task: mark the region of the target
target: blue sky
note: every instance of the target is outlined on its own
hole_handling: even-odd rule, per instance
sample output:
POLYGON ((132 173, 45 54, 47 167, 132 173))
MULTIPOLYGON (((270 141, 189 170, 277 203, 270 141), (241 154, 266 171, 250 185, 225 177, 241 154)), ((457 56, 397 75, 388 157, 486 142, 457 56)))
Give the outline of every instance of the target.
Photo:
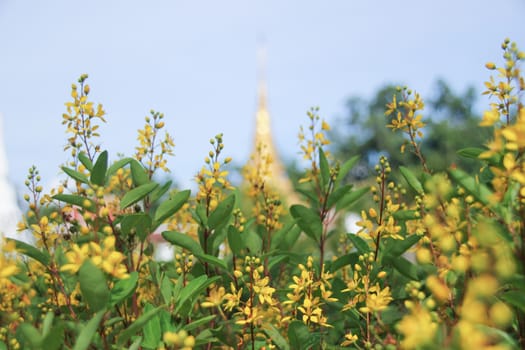
POLYGON ((67 0, 33 1, 0 0, 0 111, 4 116, 4 132, 11 180, 20 192, 28 168, 35 163, 47 183, 59 176, 59 166, 66 158, 63 148, 67 136, 60 120, 72 83, 83 73, 88 73, 92 100, 104 104, 108 123, 101 127, 102 147, 109 149, 113 160, 117 153, 133 155, 137 132, 151 108, 165 113, 168 131, 175 137, 175 157, 169 161, 172 174, 184 187, 189 186, 209 149, 208 139, 221 131, 225 134, 225 153, 239 163, 245 161, 250 153, 256 103, 258 38, 264 37, 268 51, 267 74, 269 104, 277 146, 285 159, 293 158, 298 150, 296 135, 300 125, 307 122, 305 112, 312 106, 320 106, 322 116, 331 122, 345 115, 344 102, 351 94, 367 97, 387 82, 404 83, 429 98, 433 81, 442 77, 460 92, 468 85, 475 85, 480 91, 489 74, 483 64, 488 61, 501 62, 500 42, 508 36, 525 50, 525 2, 521 0, 372 1, 335 0, 322 2, 309 0, 141 1, 95 0, 84 2, 67 0))

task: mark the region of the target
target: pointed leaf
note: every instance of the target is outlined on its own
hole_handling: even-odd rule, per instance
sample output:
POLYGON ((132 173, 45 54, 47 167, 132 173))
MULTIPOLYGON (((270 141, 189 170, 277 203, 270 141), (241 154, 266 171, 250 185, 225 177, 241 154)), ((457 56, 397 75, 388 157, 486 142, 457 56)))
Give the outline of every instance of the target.
POLYGON ((524 291, 512 290, 511 291, 507 291, 502 293, 500 297, 503 300, 513 306, 517 308, 523 312, 525 312, 525 304, 524 291))
POLYGON ((340 167, 338 175, 335 182, 335 185, 338 186, 344 178, 348 175, 349 171, 353 168, 358 161, 360 157, 357 155, 347 161, 340 167))
POLYGON ((18 252, 27 256, 39 262, 43 265, 47 267, 49 264, 50 258, 49 253, 45 250, 40 250, 33 246, 22 241, 16 240, 17 239, 6 238, 8 242, 12 240, 15 244, 15 247, 18 252))
POLYGON ((177 306, 173 313, 177 314, 180 309, 188 302, 192 299, 196 299, 196 297, 210 285, 215 282, 221 278, 220 276, 211 277, 211 278, 206 275, 202 275, 192 280, 183 288, 178 296, 177 301, 177 306))
POLYGON ((173 231, 162 231, 162 237, 167 241, 174 245, 176 245, 186 249, 195 255, 200 255, 204 253, 200 245, 193 239, 189 236, 185 234, 179 232, 173 231))
POLYGON ((370 252, 370 248, 367 242, 358 236, 354 234, 348 234, 347 236, 357 250, 361 255, 370 252))
POLYGON ((384 261, 385 263, 390 264, 399 272, 408 278, 414 280, 418 280, 418 267, 403 257, 401 256, 397 257, 385 256, 384 261))
POLYGON ((69 194, 58 194, 51 197, 54 199, 73 205, 83 208, 89 211, 93 211, 96 207, 94 201, 88 198, 81 196, 69 194))
POLYGON ((96 313, 93 317, 82 329, 78 337, 73 350, 86 350, 91 344, 92 339, 96 332, 106 310, 101 310, 96 313))
POLYGON ((79 281, 81 294, 86 301, 90 309, 94 312, 100 311, 107 306, 110 294, 107 284, 106 277, 102 271, 89 260, 86 260, 79 270, 79 281))
POLYGON ((143 199, 159 185, 155 183, 146 183, 148 184, 141 185, 131 190, 122 197, 120 204, 122 210, 134 204, 143 199))
POLYGON ((41 349, 42 345, 43 337, 35 327, 28 323, 23 323, 18 326, 17 333, 20 332, 24 344, 29 344, 30 348, 34 350, 41 349))
POLYGON ((150 182, 150 179, 147 171, 141 163, 134 159, 132 159, 130 163, 130 166, 133 182, 136 186, 140 186, 146 184, 150 182))
POLYGON ((122 168, 131 162, 132 158, 122 158, 113 163, 108 169, 106 173, 106 182, 110 179, 108 178, 115 174, 118 170, 118 169, 122 168))
POLYGON ((401 173, 409 185, 411 187, 419 194, 423 194, 424 192, 423 187, 420 182, 410 169, 406 168, 408 167, 401 166, 400 165, 399 169, 401 173))
POLYGON ((216 267, 222 268, 223 270, 227 270, 227 265, 225 261, 219 258, 212 255, 201 253, 203 254, 196 254, 196 257, 200 260, 216 267))
POLYGON ((480 202, 485 205, 489 205, 492 193, 484 184, 480 183, 472 176, 461 170, 457 169, 449 170, 449 173, 454 180, 460 185, 470 194, 476 198, 480 202))
POLYGON ((191 191, 189 190, 184 190, 177 193, 171 198, 161 203, 157 209, 155 213, 154 221, 160 224, 166 219, 176 213, 187 201, 190 195, 191 191))
POLYGON ((318 214, 310 209, 302 205, 294 205, 290 208, 290 212, 296 221, 298 226, 304 231, 306 235, 318 242, 320 238, 323 231, 323 228, 321 220, 318 214))
POLYGON ((228 229, 228 244, 230 248, 235 255, 239 255, 244 247, 243 241, 241 235, 241 234, 235 226, 229 226, 228 229))
POLYGON ((64 167, 60 168, 70 177, 75 180, 81 183, 88 184, 89 182, 89 180, 86 175, 70 168, 64 167))
POLYGON ((346 194, 350 192, 353 186, 354 185, 345 185, 345 186, 338 188, 329 195, 327 202, 327 208, 331 208, 339 202, 346 194))
POLYGON ((319 162, 321 179, 322 183, 323 191, 325 190, 330 180, 330 170, 327 158, 322 148, 320 146, 319 151, 319 162))
POLYGON ((485 149, 474 147, 467 147, 469 148, 464 148, 457 151, 456 153, 461 156, 465 158, 476 159, 478 159, 479 155, 486 150, 483 150, 485 149))
POLYGON ((235 202, 235 194, 232 193, 222 201, 218 204, 214 211, 209 215, 208 221, 208 225, 210 229, 214 229, 218 227, 222 224, 227 222, 233 210, 235 202))
POLYGON ((138 272, 134 271, 131 272, 129 277, 125 279, 121 279, 116 282, 111 290, 110 295, 110 305, 115 305, 125 300, 132 295, 135 291, 137 287, 138 283, 138 272))
POLYGON ((290 347, 287 341, 275 326, 271 324, 268 325, 268 326, 264 328, 264 331, 275 345, 281 350, 290 350, 290 347))
POLYGON ((91 171, 93 167, 93 163, 92 162, 86 154, 86 153, 82 151, 82 152, 79 153, 78 156, 79 161, 83 164, 88 171, 91 171))
POLYGON ((92 169, 91 174, 90 180, 93 184, 101 186, 103 186, 105 182, 107 168, 108 166, 108 152, 104 150, 99 156, 92 169))
POLYGON ((45 349, 48 350, 57 350, 62 348, 64 340, 64 325, 61 323, 54 327, 50 329, 50 330, 44 337, 42 343, 45 344, 45 349))
POLYGON ((313 345, 311 340, 310 333, 309 329, 304 323, 297 320, 293 320, 289 325, 288 332, 288 337, 291 349, 298 350, 304 350, 309 349, 313 345))
POLYGON ((137 235, 142 242, 148 237, 153 230, 151 226, 152 226, 152 221, 149 215, 145 213, 136 213, 132 214, 126 214, 120 218, 121 232, 126 235, 137 235))
POLYGON ((189 332, 203 325, 206 325, 217 317, 216 315, 209 315, 211 316, 206 316, 199 319, 195 320, 188 324, 184 325, 183 329, 189 332))
POLYGON ((151 202, 155 202, 158 200, 171 188, 172 183, 171 179, 164 184, 165 185, 160 186, 150 194, 150 198, 151 202))
POLYGON ((147 322, 158 314, 161 309, 166 306, 160 306, 150 310, 144 313, 138 318, 127 328, 119 333, 119 336, 117 342, 117 346, 121 347, 133 336, 140 332, 144 326, 147 322))
POLYGON ((336 208, 338 211, 348 207, 354 203, 358 200, 369 191, 369 187, 363 187, 346 193, 343 197, 343 198, 338 201, 336 205, 336 208))
POLYGON ((384 253, 389 255, 393 257, 397 257, 403 254, 417 243, 423 236, 421 235, 414 234, 409 236, 402 240, 392 240, 390 245, 386 247, 384 253))
MULTIPOLYGON (((143 328, 143 337, 142 346, 149 349, 156 349, 162 339, 162 335, 161 328, 160 319, 158 314, 156 314, 146 322, 143 328)), ((149 311, 154 310, 154 307, 149 303, 147 303, 144 308, 144 313, 149 311)))

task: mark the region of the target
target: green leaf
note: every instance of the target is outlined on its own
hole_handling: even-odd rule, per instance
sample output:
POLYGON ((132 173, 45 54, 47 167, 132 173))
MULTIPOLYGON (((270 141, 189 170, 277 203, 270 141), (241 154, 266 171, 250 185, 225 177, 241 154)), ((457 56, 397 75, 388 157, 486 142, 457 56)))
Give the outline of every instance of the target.
POLYGON ((305 234, 317 242, 319 242, 321 236, 323 231, 323 228, 321 220, 318 214, 310 209, 302 205, 298 204, 294 205, 290 208, 290 212, 296 221, 298 226, 302 229, 305 234))
POLYGON ((399 210, 393 213, 393 217, 397 220, 401 220, 402 221, 419 219, 420 218, 419 213, 417 210, 399 210))
POLYGON ((500 296, 501 299, 513 306, 517 308, 523 312, 525 312, 525 300, 524 296, 525 294, 523 290, 520 291, 516 290, 510 290, 512 291, 503 292, 500 296))
POLYGON ((247 230, 242 233, 241 237, 244 243, 244 245, 249 250, 251 254, 258 254, 261 252, 262 246, 262 240, 258 234, 252 230, 247 230))
POLYGON ((140 186, 146 184, 150 182, 150 179, 147 171, 141 163, 134 159, 133 158, 130 162, 131 175, 132 175, 133 182, 135 186, 140 186))
POLYGON ((143 199, 150 193, 157 188, 158 184, 156 183, 148 183, 139 186, 131 190, 123 196, 120 203, 121 209, 124 209, 134 204, 143 199))
POLYGON ((236 227, 232 225, 228 227, 228 242, 229 246, 234 254, 236 255, 240 255, 242 250, 244 247, 243 241, 241 235, 241 234, 236 227))
POLYGON ((327 208, 331 208, 339 202, 346 194, 350 192, 353 186, 354 185, 346 185, 337 189, 331 193, 330 194, 327 200, 327 208))
POLYGON ((78 155, 78 157, 79 161, 83 164, 88 171, 91 171, 93 167, 93 165, 91 161, 85 152, 81 151, 78 155))
POLYGON ((210 322, 216 318, 216 315, 209 315, 211 316, 206 316, 202 318, 196 320, 184 326, 183 329, 189 332, 197 328, 210 322))
POLYGON ((349 171, 353 168, 359 159, 359 155, 356 155, 350 159, 345 162, 340 168, 334 185, 338 186, 344 178, 348 175, 349 171))
POLYGON ((264 331, 272 342, 273 343, 281 350, 290 350, 290 347, 287 341, 281 334, 277 328, 274 325, 270 324, 268 326, 264 328, 264 331))
POLYGON ((363 187, 352 191, 345 194, 342 199, 338 201, 336 207, 337 211, 348 207, 354 203, 358 200, 365 194, 369 191, 370 187, 363 187))
POLYGON ((320 146, 319 151, 319 159, 320 173, 322 185, 323 190, 325 190, 330 180, 330 170, 327 158, 322 148, 320 146))
POLYGON ((478 182, 474 177, 459 169, 453 169, 449 171, 450 176, 461 186, 470 194, 476 198, 476 200, 480 202, 485 205, 489 205, 492 192, 485 185, 478 182))
POLYGON ((340 257, 333 262, 330 267, 329 270, 333 273, 343 267, 348 265, 352 266, 356 264, 358 262, 359 258, 359 253, 355 252, 354 252, 347 254, 340 257))
POLYGON ((174 245, 179 246, 186 249, 195 255, 200 255, 204 254, 204 253, 200 245, 194 239, 187 235, 179 232, 173 231, 162 231, 162 237, 167 241, 174 245))
POLYGON ((151 202, 155 202, 158 200, 171 188, 172 183, 171 179, 164 184, 161 186, 160 186, 150 194, 150 198, 151 202))
POLYGON ((108 288, 105 274, 89 260, 86 260, 79 269, 79 281, 81 294, 86 301, 90 309, 94 312, 100 311, 107 306, 110 296, 110 292, 108 288))
POLYGON ((417 178, 409 168, 400 165, 399 169, 401 173, 409 185, 411 187, 419 194, 423 194, 424 192, 423 187, 419 180, 417 178))
POLYGON ((50 311, 46 314, 46 315, 42 323, 42 335, 45 337, 50 331, 51 330, 54 318, 54 313, 50 311))
POLYGON ((112 164, 108 169, 106 173, 106 182, 110 179, 108 178, 115 174, 118 170, 118 169, 122 168, 132 161, 132 158, 122 158, 112 164))
POLYGON ((200 293, 206 289, 207 287, 221 278, 220 276, 211 277, 211 278, 206 275, 202 275, 190 281, 181 291, 176 301, 177 306, 172 314, 178 314, 179 310, 183 307, 187 307, 192 305, 194 303, 190 300, 196 300, 200 293))
POLYGON ((159 311, 166 306, 163 305, 156 308, 150 310, 144 313, 138 318, 127 328, 125 330, 121 331, 117 340, 117 346, 121 347, 134 335, 140 332, 146 323, 151 319, 157 315, 159 311))
MULTIPOLYGON (((162 335, 160 321, 158 314, 156 314, 148 320, 145 324, 143 328, 143 334, 144 336, 141 345, 146 348, 151 349, 156 349, 162 339, 162 335)), ((144 313, 149 311, 154 310, 154 307, 149 303, 147 303, 144 308, 144 313)))
POLYGON ((115 305, 125 300, 132 295, 135 291, 137 287, 138 283, 138 272, 134 271, 129 274, 129 277, 125 279, 121 279, 116 282, 111 290, 110 295, 110 305, 115 305))
POLYGON ((108 166, 108 153, 107 151, 103 151, 99 156, 95 163, 91 172, 91 174, 90 179, 92 183, 96 185, 103 186, 105 182, 107 168, 108 166))
POLYGON ((485 151, 484 149, 475 147, 469 147, 458 150, 456 153, 460 156, 465 157, 463 158, 477 159, 481 153, 485 151))
POLYGON ((54 199, 73 205, 83 208, 89 211, 91 211, 95 210, 96 206, 93 200, 90 199, 85 197, 76 195, 68 194, 58 194, 51 197, 54 199))
POLYGON ((45 349, 48 350, 56 350, 61 349, 64 341, 64 326, 63 324, 59 324, 52 328, 51 328, 49 332, 45 335, 43 339, 42 344, 45 344, 45 349))
POLYGON ((210 264, 216 267, 222 268, 223 270, 227 270, 227 265, 225 261, 219 258, 212 255, 201 253, 203 254, 198 253, 194 255, 202 261, 210 264))
POLYGON ((227 222, 233 210, 235 202, 235 194, 232 193, 222 201, 218 204, 214 211, 209 215, 208 221, 208 225, 210 229, 215 229, 221 225, 227 222))
POLYGON ((32 350, 36 350, 42 348, 43 337, 35 327, 28 323, 23 323, 18 326, 17 333, 20 334, 23 340, 23 344, 28 344, 32 350))
POLYGON ((177 193, 171 198, 161 203, 155 212, 154 221, 159 224, 169 217, 176 213, 187 201, 190 195, 191 191, 189 190, 184 190, 177 193))
POLYGON ((313 344, 309 329, 303 322, 297 320, 293 320, 289 325, 288 330, 288 337, 291 349, 298 350, 305 350, 310 348, 313 344))
POLYGON ((33 246, 22 241, 16 240, 17 239, 6 238, 7 242, 12 241, 15 243, 15 247, 18 252, 27 256, 39 262, 46 267, 49 265, 50 257, 49 253, 45 250, 40 250, 33 246))
POLYGON ((385 255, 389 255, 393 257, 397 257, 403 254, 417 243, 424 235, 420 235, 414 234, 406 237, 402 240, 396 240, 392 239, 389 246, 386 247, 385 252, 384 250, 385 255))
POLYGON ((153 230, 152 227, 152 221, 149 215, 145 213, 135 213, 133 214, 126 214, 120 218, 121 232, 126 235, 137 235, 143 243, 146 239, 153 230))
POLYGON ((142 337, 140 336, 138 336, 134 342, 131 345, 128 349, 129 350, 139 350, 142 341, 142 337))
POLYGON ((358 236, 354 234, 348 234, 347 236, 357 250, 361 255, 370 252, 370 248, 367 242, 358 236))
POLYGON ((417 266, 413 264, 402 256, 396 257, 389 256, 385 256, 384 261, 385 263, 390 264, 399 272, 408 278, 414 280, 418 280, 418 270, 417 266))
POLYGON ((86 350, 90 346, 92 339, 95 334, 102 319, 105 313, 105 310, 101 310, 95 314, 91 319, 82 329, 78 337, 73 350, 86 350))
POLYGON ((86 175, 83 174, 77 171, 70 168, 64 167, 60 168, 70 177, 77 181, 81 183, 88 184, 89 182, 89 180, 86 175))

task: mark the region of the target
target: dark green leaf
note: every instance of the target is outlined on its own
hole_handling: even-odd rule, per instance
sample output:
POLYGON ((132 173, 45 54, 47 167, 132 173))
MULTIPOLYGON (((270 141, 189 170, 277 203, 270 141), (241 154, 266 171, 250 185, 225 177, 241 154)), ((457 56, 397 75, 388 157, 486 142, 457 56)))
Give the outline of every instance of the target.
POLYGON ((91 319, 82 329, 78 337, 73 350, 86 350, 90 346, 92 339, 96 332, 106 310, 101 310, 95 314, 91 319))
POLYGON ((474 147, 467 147, 469 148, 464 148, 457 151, 457 154, 465 158, 476 159, 478 159, 479 155, 486 150, 483 150, 485 149, 474 147))
POLYGON ((360 157, 357 155, 348 160, 340 167, 338 175, 335 182, 335 185, 338 186, 344 178, 348 175, 349 171, 353 168, 359 159, 360 157))
POLYGON ((146 323, 151 319, 156 316, 161 309, 166 306, 160 306, 150 310, 144 313, 132 323, 129 327, 124 330, 120 332, 117 342, 117 345, 121 347, 133 336, 140 332, 146 323))
POLYGON ((64 340, 64 325, 61 323, 50 329, 50 331, 44 336, 42 344, 45 344, 45 349, 48 350, 57 350, 62 348, 64 340))
POLYGON ((200 245, 194 239, 187 235, 179 232, 173 231, 164 231, 161 236, 167 241, 174 245, 179 246, 186 249, 195 255, 201 255, 204 253, 200 245))
POLYGON ((310 335, 310 332, 308 328, 303 322, 297 320, 293 320, 289 325, 288 332, 288 337, 291 349, 298 350, 304 350, 309 349, 312 345, 312 339, 310 335))
POLYGON ((261 251, 262 245, 262 241, 260 237, 257 233, 252 230, 246 230, 242 233, 241 237, 243 240, 244 244, 249 250, 251 254, 259 254, 261 251))
POLYGON ((420 219, 419 212, 415 210, 399 210, 395 212, 394 212, 393 216, 396 220, 400 220, 402 221, 420 219))
POLYGON ((138 280, 138 272, 134 271, 129 274, 129 277, 126 279, 121 279, 116 282, 111 290, 110 295, 110 304, 115 305, 123 301, 132 295, 135 291, 137 286, 138 280))
POLYGON ((190 195, 191 191, 189 190, 184 190, 177 193, 171 198, 161 203, 155 212, 154 221, 159 224, 169 217, 176 213, 187 201, 190 195))
POLYGON ((296 204, 290 208, 290 212, 296 221, 298 226, 302 229, 305 234, 317 242, 319 242, 321 236, 323 231, 323 228, 321 220, 318 214, 310 209, 300 204, 296 204))
POLYGON ((191 300, 196 300, 199 294, 203 291, 210 285, 222 277, 218 276, 212 277, 211 278, 206 275, 202 275, 190 281, 181 291, 176 301, 177 305, 174 311, 174 314, 177 314, 180 309, 184 306, 189 306, 185 303, 192 303, 191 300))
MULTIPOLYGON (((157 349, 162 335, 160 321, 158 314, 156 314, 148 320, 145 324, 143 328, 143 337, 142 346, 148 349, 157 349)), ((144 308, 144 312, 148 312, 155 309, 150 303, 147 303, 144 308)))
POLYGON ((83 208, 89 211, 93 211, 96 207, 94 201, 85 197, 69 194, 58 194, 51 197, 54 199, 73 205, 83 208))
POLYGON ((338 211, 340 210, 348 207, 354 203, 358 200, 365 194, 369 191, 369 187, 363 187, 352 191, 345 194, 342 199, 337 202, 336 208, 338 211))
POLYGON ((354 234, 348 234, 347 236, 357 250, 361 255, 370 252, 370 248, 367 242, 358 236, 354 234))
POLYGON ((327 158, 322 148, 320 146, 319 151, 319 159, 320 173, 323 190, 323 192, 326 188, 330 180, 330 170, 327 158))
POLYGON ((155 183, 146 183, 148 184, 141 185, 131 190, 122 197, 120 204, 121 209, 124 209, 134 204, 143 199, 150 193, 159 185, 155 183))
POLYGON ((274 344, 281 350, 288 350, 291 348, 290 347, 287 341, 281 334, 277 328, 274 325, 270 324, 268 325, 269 326, 264 328, 264 331, 272 342, 274 344))
POLYGON ((6 238, 8 242, 12 240, 15 244, 15 247, 18 252, 27 256, 39 262, 46 267, 49 265, 50 258, 49 253, 45 250, 40 250, 33 246, 22 241, 16 240, 17 239, 6 238))
POLYGON ((327 208, 331 208, 339 202, 346 194, 350 192, 353 186, 354 185, 346 185, 344 186, 339 188, 332 192, 329 196, 327 202, 327 208))
POLYGON ((28 323, 23 323, 18 326, 17 333, 19 332, 23 340, 23 344, 28 344, 32 350, 41 350, 42 346, 43 337, 35 327, 28 323))
POLYGON ((243 241, 241 237, 241 234, 235 226, 229 226, 228 229, 228 242, 229 246, 234 254, 237 255, 241 254, 242 249, 244 248, 243 241))
POLYGON ((385 263, 390 264, 399 272, 408 278, 414 280, 418 280, 418 270, 417 266, 413 264, 402 256, 396 257, 389 256, 385 256, 383 260, 385 263))
POLYGON ((90 176, 91 183, 95 184, 96 185, 103 186, 105 182, 107 168, 108 166, 108 153, 107 151, 103 151, 99 156, 95 163, 91 172, 91 178, 90 176))
POLYGON ((424 236, 421 235, 413 234, 402 240, 396 240, 392 239, 391 244, 386 248, 384 253, 393 257, 397 257, 403 254, 412 247, 424 236))
POLYGON ((80 153, 79 151, 78 157, 79 161, 83 164, 88 171, 91 171, 93 167, 92 161, 89 158, 86 154, 85 152, 81 151, 80 153))
POLYGON ((112 164, 108 169, 106 173, 106 181, 108 181, 109 177, 110 177, 115 174, 118 170, 118 169, 122 168, 132 161, 132 158, 122 158, 112 164))
POLYGON ((413 189, 419 194, 423 194, 424 192, 422 184, 420 182, 410 169, 406 167, 400 165, 399 169, 401 173, 409 185, 413 189))
POLYGON ((209 216, 208 221, 208 225, 210 229, 214 229, 227 222, 233 210, 235 202, 235 194, 231 194, 219 203, 215 209, 209 216))
POLYGON ((142 242, 148 237, 152 230, 152 223, 151 219, 149 215, 145 213, 136 213, 134 214, 126 214, 120 218, 121 232, 126 235, 137 235, 142 242))
POLYGON ((141 163, 134 159, 133 158, 130 162, 130 166, 132 178, 133 182, 135 186, 140 186, 149 183, 150 181, 149 175, 147 171, 143 166, 141 163))
POLYGON ((96 312, 101 310, 107 306, 110 294, 107 284, 106 278, 103 272, 89 260, 86 260, 80 268, 79 271, 79 281, 81 294, 87 303, 92 312, 96 312))
POLYGON ((160 186, 150 194, 150 198, 151 202, 155 202, 158 200, 171 188, 172 183, 171 179, 164 184, 161 186, 160 186))
POLYGON ((216 318, 216 316, 214 315, 209 315, 211 316, 206 316, 196 320, 186 325, 182 328, 189 332, 195 329, 200 327, 200 326, 208 324, 210 322, 216 318))
POLYGON ((212 255, 201 253, 203 254, 195 254, 199 259, 200 260, 216 267, 222 268, 223 270, 227 270, 227 265, 225 261, 219 258, 212 255))
POLYGON ((61 169, 69 176, 75 180, 81 183, 88 184, 89 182, 89 180, 86 175, 83 174, 77 171, 66 167, 62 167, 61 169))

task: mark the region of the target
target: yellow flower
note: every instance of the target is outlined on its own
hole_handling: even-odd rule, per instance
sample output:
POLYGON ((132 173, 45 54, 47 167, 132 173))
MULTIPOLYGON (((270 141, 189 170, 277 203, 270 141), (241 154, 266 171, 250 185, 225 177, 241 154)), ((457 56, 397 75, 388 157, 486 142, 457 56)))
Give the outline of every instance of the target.
POLYGON ((215 307, 219 307, 223 302, 225 295, 225 288, 221 286, 220 288, 214 287, 214 288, 210 290, 209 296, 206 297, 206 301, 202 302, 201 306, 205 308, 215 307))
POLYGON ((72 250, 65 253, 67 259, 69 263, 62 266, 60 270, 63 272, 68 272, 74 274, 78 272, 83 263, 88 257, 89 249, 89 245, 85 244, 80 247, 76 244, 73 244, 71 247, 72 250))
POLYGON ((437 329, 438 325, 432 321, 432 317, 428 311, 419 306, 415 306, 411 311, 410 314, 405 315, 397 325, 396 328, 405 337, 401 342, 401 349, 414 349, 421 348, 422 346, 433 342, 437 329))

